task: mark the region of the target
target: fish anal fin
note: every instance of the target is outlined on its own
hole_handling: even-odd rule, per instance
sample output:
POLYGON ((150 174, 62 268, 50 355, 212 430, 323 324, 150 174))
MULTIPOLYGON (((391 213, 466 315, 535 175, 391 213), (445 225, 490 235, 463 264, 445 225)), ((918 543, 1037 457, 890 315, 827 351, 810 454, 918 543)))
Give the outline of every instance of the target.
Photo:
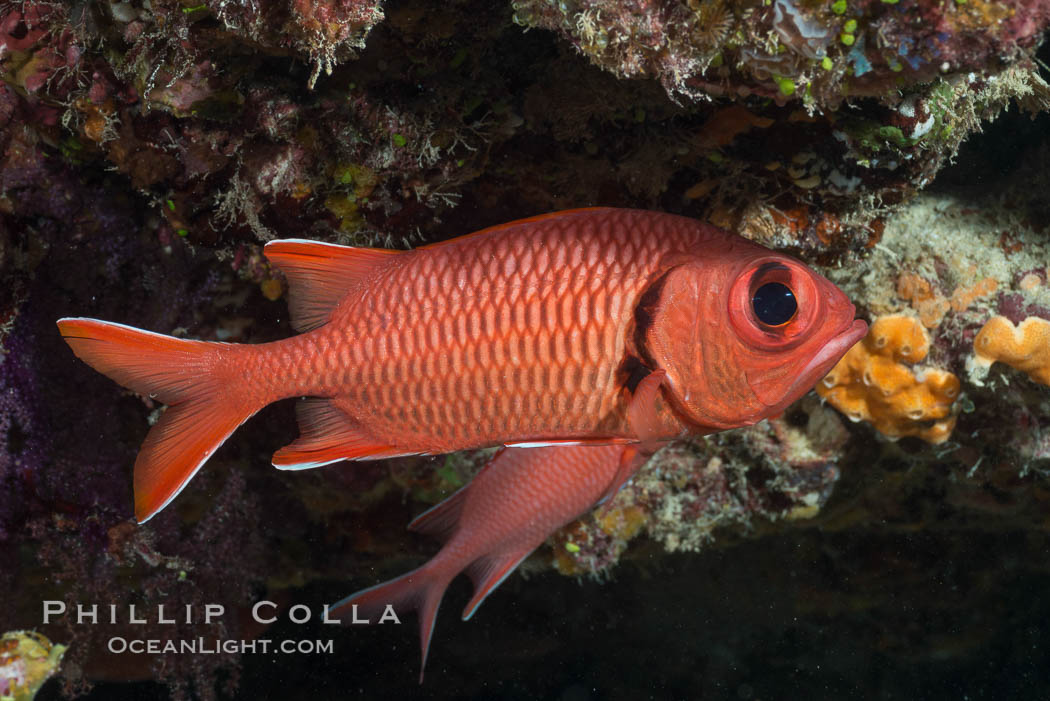
POLYGON ((296 407, 301 436, 274 454, 272 464, 279 469, 308 469, 346 460, 361 460, 380 459, 415 454, 409 451, 378 441, 361 428, 358 423, 336 405, 333 400, 325 398, 309 398, 300 402, 296 407))
POLYGON ((462 612, 462 620, 469 620, 484 601, 520 564, 539 544, 537 543, 520 549, 483 556, 470 565, 466 570, 474 584, 474 594, 462 612))
POLYGON ((354 247, 297 239, 269 241, 264 248, 264 255, 287 277, 289 284, 289 307, 293 328, 302 333, 321 326, 329 320, 332 312, 351 289, 369 276, 377 267, 403 251, 354 247))

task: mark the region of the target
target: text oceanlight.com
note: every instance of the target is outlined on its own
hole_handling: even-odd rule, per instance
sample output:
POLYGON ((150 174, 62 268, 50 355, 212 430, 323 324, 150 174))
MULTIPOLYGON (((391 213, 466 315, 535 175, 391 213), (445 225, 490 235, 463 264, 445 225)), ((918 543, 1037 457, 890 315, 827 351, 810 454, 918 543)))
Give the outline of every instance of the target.
POLYGON ((190 640, 127 639, 119 636, 110 638, 107 644, 108 651, 115 654, 256 654, 280 653, 285 654, 329 654, 334 651, 333 640, 284 640, 276 641, 269 639, 241 640, 217 640, 201 638, 190 640))

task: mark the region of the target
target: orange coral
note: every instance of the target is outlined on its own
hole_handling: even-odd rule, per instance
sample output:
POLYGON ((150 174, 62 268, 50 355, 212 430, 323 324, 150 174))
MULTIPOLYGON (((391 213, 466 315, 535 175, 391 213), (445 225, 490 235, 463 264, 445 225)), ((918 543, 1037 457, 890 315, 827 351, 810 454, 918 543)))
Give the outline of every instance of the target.
POLYGON ((995 292, 998 288, 998 282, 993 278, 987 277, 968 287, 958 286, 953 292, 950 299, 951 308, 956 312, 961 312, 966 310, 976 299, 987 296, 995 292))
POLYGON ((818 394, 854 421, 866 420, 887 437, 917 436, 930 443, 943 443, 952 433, 956 419, 951 413, 952 404, 959 394, 960 386, 958 378, 950 372, 938 369, 927 369, 916 372, 905 366, 925 360, 929 349, 929 337, 919 320, 913 317, 893 315, 877 319, 862 342, 854 346, 816 387, 818 394))
POLYGON ((754 128, 766 129, 775 123, 773 119, 755 115, 742 106, 736 105, 731 105, 720 110, 704 124, 699 132, 694 138, 694 143, 698 148, 705 149, 717 148, 728 146, 737 136, 754 128))
POLYGON ((84 135, 93 142, 102 143, 107 140, 116 138, 115 124, 118 120, 115 114, 115 108, 111 99, 100 105, 96 105, 86 98, 82 98, 74 101, 74 107, 82 113, 84 118, 83 131, 84 135))
POLYGON ((282 283, 278 280, 273 278, 264 280, 260 284, 261 290, 265 298, 271 301, 275 301, 281 297, 283 293, 283 288, 282 283))
POLYGON ((938 326, 949 309, 949 302, 926 280, 911 272, 903 272, 899 277, 897 283, 897 295, 910 303, 918 313, 920 320, 925 327, 932 328, 938 326))
POLYGON ((977 365, 987 368, 998 360, 1028 374, 1033 381, 1050 386, 1050 321, 1036 317, 1029 317, 1015 327, 1009 320, 1001 316, 990 318, 974 339, 974 347, 977 365))
POLYGON ((602 509, 596 512, 596 522, 603 532, 615 538, 626 540, 634 538, 648 521, 648 514, 640 505, 626 505, 624 506, 614 506, 608 509, 602 509))

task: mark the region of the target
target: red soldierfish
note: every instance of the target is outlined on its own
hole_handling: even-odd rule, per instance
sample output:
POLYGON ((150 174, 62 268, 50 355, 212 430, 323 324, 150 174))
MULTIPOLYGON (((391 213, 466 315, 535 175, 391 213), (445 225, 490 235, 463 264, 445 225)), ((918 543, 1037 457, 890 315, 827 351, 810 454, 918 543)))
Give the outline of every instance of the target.
POLYGON ((450 581, 465 569, 475 585, 475 592, 462 614, 467 621, 490 593, 549 535, 591 508, 606 493, 617 472, 624 452, 634 450, 626 445, 578 446, 501 450, 466 487, 412 521, 409 530, 431 534, 446 541, 441 550, 423 566, 397 578, 351 595, 333 607, 332 614, 344 620, 376 620, 390 604, 399 615, 405 610, 418 610, 422 660, 420 674, 421 682, 439 604, 450 581))
POLYGON ((274 455, 274 466, 287 469, 314 467, 338 461, 439 453, 491 445, 604 444, 668 439, 747 425, 778 413, 809 390, 866 331, 847 298, 833 284, 798 261, 700 221, 654 212, 597 208, 556 213, 501 225, 453 240, 408 251, 353 248, 300 240, 271 241, 263 252, 289 279, 291 321, 301 335, 272 343, 240 345, 181 340, 98 320, 67 317, 57 324, 76 355, 122 385, 170 406, 147 436, 135 464, 136 518, 145 521, 170 502, 212 453, 246 419, 267 404, 286 397, 311 396, 299 406, 300 438, 274 455))

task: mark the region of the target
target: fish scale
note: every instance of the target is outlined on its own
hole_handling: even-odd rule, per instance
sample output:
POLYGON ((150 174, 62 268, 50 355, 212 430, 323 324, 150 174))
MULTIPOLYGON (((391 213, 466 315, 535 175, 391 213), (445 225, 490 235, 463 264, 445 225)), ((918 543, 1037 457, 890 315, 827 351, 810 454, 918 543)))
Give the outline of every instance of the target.
POLYGON ((633 305, 665 251, 684 250, 701 238, 701 227, 661 236, 661 227, 615 226, 609 217, 591 216, 568 238, 565 222, 556 222, 528 235, 529 245, 515 246, 527 233, 508 229, 483 241, 469 241, 402 255, 405 259, 374 281, 365 294, 344 304, 333 314, 332 335, 354 347, 351 371, 324 388, 341 383, 351 414, 376 435, 397 435, 396 445, 407 451, 435 451, 434 438, 444 442, 439 451, 457 444, 480 445, 544 435, 569 438, 593 433, 604 417, 623 407, 615 372, 623 360, 625 337, 633 305), (425 423, 420 424, 413 409, 420 401, 437 407, 424 409, 425 423), (498 389, 501 399, 495 413, 486 398, 498 389), (422 295, 406 299, 406 287, 422 295))

